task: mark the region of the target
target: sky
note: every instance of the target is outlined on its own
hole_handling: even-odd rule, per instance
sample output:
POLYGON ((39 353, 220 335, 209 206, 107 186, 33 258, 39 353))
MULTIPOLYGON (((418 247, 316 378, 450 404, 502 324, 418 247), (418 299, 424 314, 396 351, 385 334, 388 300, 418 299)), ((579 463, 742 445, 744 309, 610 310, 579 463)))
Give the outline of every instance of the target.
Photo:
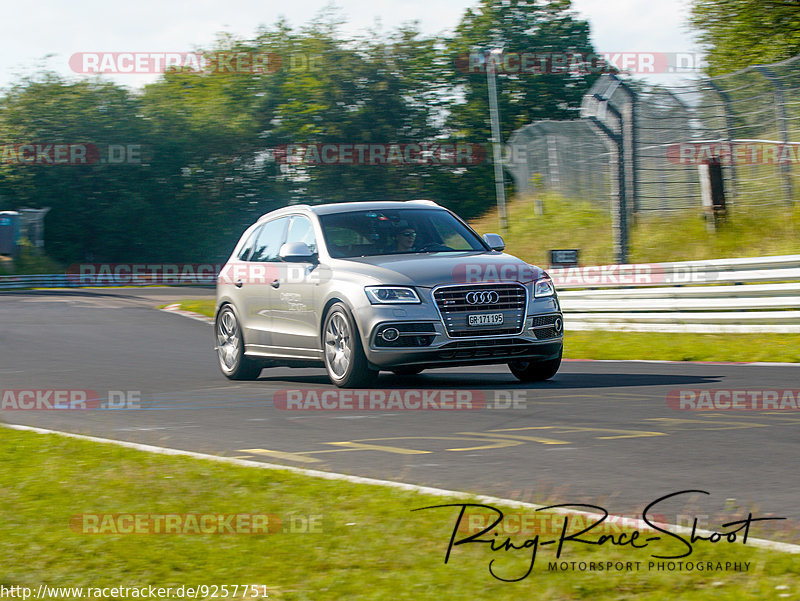
MULTIPOLYGON (((358 34, 376 26, 388 30, 415 20, 424 34, 449 33, 458 23, 465 10, 478 4, 478 0, 334 0, 293 0, 286 2, 271 0, 138 0, 134 2, 109 2, 105 0, 28 0, 27 4, 16 3, 13 18, 4 19, 0 27, 0 87, 5 88, 27 75, 45 69, 70 77, 81 77, 70 66, 70 57, 78 53, 138 52, 143 53, 188 52, 211 45, 221 31, 243 38, 253 37, 259 25, 271 25, 284 16, 292 26, 302 26, 326 7, 335 6, 346 22, 345 33, 358 34)), ((687 26, 689 0, 573 0, 573 10, 590 23, 592 39, 596 51, 611 53, 641 53, 632 57, 616 56, 615 61, 628 60, 628 65, 641 65, 640 77, 661 83, 677 82, 686 75, 671 73, 650 75, 649 54, 682 53, 680 57, 670 54, 667 59, 670 64, 698 65, 700 52, 687 26)), ((157 75, 119 74, 109 78, 120 84, 136 88, 156 79, 157 75)), ((655 58, 656 70, 661 70, 663 59, 655 58)))

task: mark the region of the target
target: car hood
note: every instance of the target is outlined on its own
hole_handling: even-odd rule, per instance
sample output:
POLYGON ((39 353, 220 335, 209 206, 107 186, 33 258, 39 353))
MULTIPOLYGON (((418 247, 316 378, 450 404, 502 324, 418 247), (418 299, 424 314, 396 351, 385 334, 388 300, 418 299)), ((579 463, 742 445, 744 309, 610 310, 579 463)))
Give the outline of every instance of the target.
POLYGON ((539 268, 529 264, 509 254, 494 252, 477 252, 449 253, 434 253, 372 256, 333 260, 330 265, 335 269, 342 269, 374 279, 376 284, 411 285, 426 287, 433 287, 438 285, 492 282, 530 282, 545 273, 539 268))

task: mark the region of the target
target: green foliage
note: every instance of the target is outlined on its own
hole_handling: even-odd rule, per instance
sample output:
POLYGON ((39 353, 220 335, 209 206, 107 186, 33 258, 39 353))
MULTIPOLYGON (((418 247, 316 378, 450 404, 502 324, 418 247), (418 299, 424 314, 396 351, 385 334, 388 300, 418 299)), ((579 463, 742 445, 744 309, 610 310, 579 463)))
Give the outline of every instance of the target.
MULTIPOLYGON (((495 200, 491 160, 467 167, 430 161, 401 165, 281 163, 275 150, 287 145, 350 144, 439 144, 462 142, 484 147, 489 137, 486 75, 459 72, 456 57, 474 48, 501 43, 512 52, 590 52, 588 24, 573 17, 566 1, 543 4, 482 0, 475 12, 468 11, 451 40, 424 36, 413 25, 356 39, 342 37, 335 13, 327 11, 297 31, 282 21, 262 29, 249 41, 222 35, 206 53, 212 58, 221 52, 260 54, 279 59, 272 69, 246 71, 174 69, 136 93, 100 79, 69 82, 49 73, 25 78, 0 98, 0 138, 4 143, 93 144, 103 151, 109 145, 132 145, 141 150, 141 161, 121 164, 99 161, 80 166, 0 163, 0 196, 4 208, 51 207, 45 223, 46 249, 53 258, 66 264, 87 261, 224 261, 241 231, 259 215, 285 204, 381 199, 433 198, 469 217, 482 213, 495 200)), ((564 74, 498 76, 504 139, 514 129, 538 117, 565 118, 573 116, 590 79, 564 74)))
MULTIPOLYGON (((485 72, 472 72, 464 66, 464 58, 494 48, 502 48, 504 53, 515 54, 525 53, 566 55, 572 53, 586 56, 594 52, 590 39, 588 22, 576 18, 569 0, 552 0, 542 3, 535 3, 524 0, 482 0, 476 8, 467 10, 458 27, 455 36, 447 42, 446 55, 450 68, 445 73, 444 82, 463 95, 463 99, 451 105, 446 125, 453 138, 479 144, 488 144, 491 138, 487 78, 485 72)), ((576 117, 583 95, 596 79, 595 75, 559 72, 558 68, 551 68, 540 74, 500 72, 496 75, 501 134, 501 140, 507 140, 515 130, 538 119, 571 119, 576 117)), ((477 217, 495 198, 491 154, 487 152, 487 163, 448 180, 440 198, 449 202, 468 218, 477 217)))
POLYGON ((4 261, 0 262, 0 275, 39 274, 50 274, 59 273, 64 271, 64 267, 46 255, 34 248, 32 244, 26 238, 22 238, 20 242, 18 256, 12 261, 4 261))
POLYGON ((789 58, 800 53, 800 8, 795 0, 693 0, 690 24, 698 31, 699 41, 708 47, 709 74, 716 75, 737 70, 753 64, 766 64, 789 58))

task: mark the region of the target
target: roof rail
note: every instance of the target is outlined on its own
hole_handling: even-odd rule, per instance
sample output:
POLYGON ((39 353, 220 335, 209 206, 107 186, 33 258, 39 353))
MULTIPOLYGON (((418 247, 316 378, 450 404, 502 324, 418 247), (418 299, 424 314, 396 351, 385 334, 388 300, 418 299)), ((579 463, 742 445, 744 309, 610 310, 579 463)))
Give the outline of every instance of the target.
POLYGON ((405 201, 405 202, 421 204, 423 204, 433 206, 440 206, 435 202, 431 200, 423 199, 416 199, 412 200, 405 201))
POLYGON ((258 221, 262 220, 265 217, 273 213, 280 211, 284 211, 298 209, 311 209, 310 205, 306 204, 295 204, 293 205, 287 205, 273 210, 263 214, 258 218, 258 221))

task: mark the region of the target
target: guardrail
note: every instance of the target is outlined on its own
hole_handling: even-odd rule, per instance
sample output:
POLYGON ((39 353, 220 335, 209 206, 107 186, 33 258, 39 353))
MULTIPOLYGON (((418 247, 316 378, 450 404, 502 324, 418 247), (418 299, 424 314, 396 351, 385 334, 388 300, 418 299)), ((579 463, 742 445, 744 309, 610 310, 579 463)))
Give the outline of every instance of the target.
MULTIPOLYGON (((548 270, 558 287, 567 330, 617 330, 651 332, 718 332, 753 333, 757 332, 800 333, 800 255, 760 257, 665 263, 593 266, 548 270)), ((0 290, 86 287, 87 283, 74 273, 0 276, 0 290)), ((167 285, 214 286, 216 277, 190 274, 165 282, 156 275, 145 274, 126 285, 167 285)), ((93 287, 119 286, 119 281, 99 277, 89 283, 93 287)))
POLYGON ((99 276, 92 278, 75 274, 36 274, 32 275, 0 275, 0 290, 43 288, 107 287, 134 286, 216 286, 216 277, 193 274, 188 274, 171 277, 168 282, 157 274, 148 274, 138 275, 134 278, 129 278, 122 283, 113 277, 107 277, 99 276))
POLYGON ((649 332, 744 333, 768 332, 781 333, 800 333, 800 255, 776 256, 651 264, 588 267, 549 270, 558 288, 567 330, 616 330, 649 332))

